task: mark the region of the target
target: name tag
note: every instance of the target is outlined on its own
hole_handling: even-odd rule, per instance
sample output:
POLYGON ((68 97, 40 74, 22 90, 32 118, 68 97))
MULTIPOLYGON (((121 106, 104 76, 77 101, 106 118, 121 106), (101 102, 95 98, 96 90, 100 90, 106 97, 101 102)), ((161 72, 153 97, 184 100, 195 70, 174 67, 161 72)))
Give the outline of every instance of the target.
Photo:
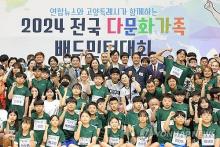
POLYGON ((25 96, 19 95, 14 95, 12 99, 12 105, 24 106, 24 102, 25 96))
POLYGON ((137 140, 136 147, 145 147, 147 143, 148 139, 147 137, 137 137, 137 140))
POLYGON ((49 135, 48 136, 48 137, 47 141, 46 146, 53 147, 57 146, 59 141, 59 136, 49 135))
MULTIPOLYGON (((162 132, 165 132, 164 127, 163 127, 165 123, 165 121, 161 121, 161 128, 162 132)), ((168 125, 174 125, 174 121, 172 120, 170 120, 170 124, 168 125)))
POLYGON ((172 142, 173 144, 178 145, 184 146, 186 143, 186 135, 174 132, 172 142))
POLYGON ((74 111, 78 116, 80 114, 80 110, 74 110, 74 111))
POLYGON ((92 102, 97 102, 98 99, 103 98, 100 96, 92 95, 92 102))
POLYGON ((143 73, 141 72, 138 73, 140 74, 138 75, 143 76, 143 73))
POLYGON ((220 110, 220 109, 214 108, 213 107, 213 112, 216 113, 220 110))
POLYGON ((26 138, 24 139, 19 139, 19 147, 30 147, 30 138, 26 138))
POLYGON ((91 138, 80 137, 78 144, 79 145, 86 145, 90 144, 91 138))
POLYGON ((183 70, 177 67, 173 66, 171 70, 170 75, 173 75, 177 77, 178 78, 180 78, 183 72, 183 70))
POLYGON ((76 125, 77 121, 69 119, 65 119, 63 127, 64 130, 74 131, 74 129, 76 125))
POLYGON ((203 134, 202 142, 202 146, 214 146, 215 142, 215 135, 213 134, 203 134))
POLYGON ((109 137, 109 143, 111 146, 115 146, 115 145, 119 144, 120 139, 118 138, 109 137))
POLYGON ((34 130, 45 130, 45 126, 47 122, 46 120, 34 120, 34 130))

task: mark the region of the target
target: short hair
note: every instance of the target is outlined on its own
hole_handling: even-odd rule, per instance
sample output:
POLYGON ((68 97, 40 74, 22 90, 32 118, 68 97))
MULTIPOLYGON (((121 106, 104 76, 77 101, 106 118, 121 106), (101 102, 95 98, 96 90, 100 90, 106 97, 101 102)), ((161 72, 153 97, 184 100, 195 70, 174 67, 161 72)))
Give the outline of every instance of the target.
POLYGON ((114 55, 116 52, 119 56, 119 51, 115 50, 114 50, 110 52, 110 57, 114 55))
POLYGON ((81 117, 83 113, 87 113, 91 118, 91 114, 87 111, 89 110, 84 110, 84 112, 83 110, 81 114, 80 112, 80 117, 81 117))
POLYGON ((175 118, 179 116, 181 116, 185 118, 186 116, 186 114, 182 111, 176 111, 174 117, 175 118))
POLYGON ((40 66, 34 66, 33 69, 33 71, 38 71, 36 70, 42 71, 44 69, 40 66))
POLYGON ((48 64, 49 66, 52 59, 55 60, 55 61, 58 65, 59 61, 58 60, 55 56, 51 56, 48 60, 48 64))
POLYGON ((36 59, 37 56, 43 56, 44 59, 45 56, 43 52, 38 52, 34 55, 36 59))
POLYGON ((132 101, 133 103, 138 102, 142 102, 142 100, 140 96, 135 96, 132 101))
POLYGON ((35 55, 31 54, 27 55, 27 61, 32 60, 30 59, 35 59, 35 55))
POLYGON ((197 57, 196 53, 192 52, 189 52, 187 55, 187 57, 195 57, 196 58, 197 57))
POLYGON ((36 100, 34 102, 34 106, 40 105, 44 105, 44 101, 41 99, 36 100))
POLYGON ((148 117, 148 112, 147 114, 146 110, 142 110, 138 113, 138 117, 142 116, 143 115, 147 117, 148 117))
POLYGON ((31 130, 33 126, 33 122, 31 117, 26 117, 28 116, 24 117, 22 120, 22 123, 25 123, 30 124, 30 130, 31 130))
POLYGON ((16 62, 20 64, 20 62, 18 62, 16 57, 10 57, 8 60, 8 67, 11 60, 16 60, 16 62))
POLYGON ((141 59, 141 63, 145 61, 147 61, 148 65, 150 62, 150 61, 149 57, 144 57, 141 59))
POLYGON ((197 91, 193 91, 191 94, 191 96, 201 96, 201 91, 199 90, 195 90, 197 91))
POLYGON ((210 89, 210 95, 212 99, 214 96, 214 94, 216 94, 220 93, 220 87, 214 87, 210 89))
POLYGON ((115 97, 111 97, 109 100, 109 102, 113 101, 117 101, 118 103, 118 99, 115 97))
POLYGON ((98 104, 101 103, 105 102, 105 99, 103 98, 99 98, 96 103, 98 104))
POLYGON ((151 53, 150 51, 148 55, 150 58, 151 55, 155 55, 157 53, 153 51, 151 51, 151 53))
POLYGON ((3 71, 7 71, 6 70, 3 65, 0 65, 0 69, 2 69, 3 71))
POLYGON ((201 56, 200 61, 203 60, 207 60, 208 62, 208 58, 206 57, 202 57, 201 56))
POLYGON ((193 60, 197 62, 197 59, 192 57, 192 58, 189 59, 189 63, 193 60))
POLYGON ((117 68, 111 68, 110 71, 110 75, 114 73, 116 73, 120 75, 120 70, 117 68))
POLYGON ((66 99, 66 104, 71 103, 75 103, 77 106, 77 101, 74 97, 70 97, 66 99))
POLYGON ((96 102, 90 102, 89 104, 88 102, 87 108, 89 108, 89 106, 93 106, 92 105, 96 107, 97 109, 97 105, 96 102))
POLYGON ((94 76, 94 78, 97 77, 101 77, 104 81, 104 75, 103 74, 98 72, 98 74, 97 72, 94 76))
POLYGON ((210 108, 204 108, 200 110, 199 113, 199 117, 201 117, 201 115, 206 113, 211 114, 212 114, 212 109, 210 108))
POLYGON ((176 53, 177 55, 182 52, 184 52, 185 56, 187 56, 187 53, 185 49, 179 49, 176 53))
POLYGON ((4 62, 9 60, 9 59, 8 55, 4 54, 3 53, 0 57, 0 62, 4 62))
POLYGON ((148 84, 152 83, 155 84, 154 79, 151 78, 147 80, 146 83, 148 84))
POLYGON ((134 56, 135 55, 139 55, 137 56, 141 57, 140 52, 134 52, 132 55, 132 59, 134 56))
POLYGON ((122 52, 120 56, 121 60, 122 58, 123 57, 125 56, 129 58, 129 54, 126 52, 122 52))
POLYGON ((63 58, 67 58, 65 57, 71 58, 71 55, 67 53, 67 54, 64 55, 63 58))
POLYGON ((163 96, 163 99, 166 98, 172 99, 173 101, 174 97, 173 95, 169 93, 165 93, 163 96))
POLYGON ((61 79, 61 80, 66 79, 70 81, 71 81, 71 77, 68 75, 66 74, 62 76, 61 79))
POLYGON ((184 95, 184 97, 186 93, 185 89, 177 89, 174 93, 174 95, 184 95))
POLYGON ((80 62, 80 57, 75 55, 74 54, 71 58, 71 62, 74 58, 77 58, 80 62))
POLYGON ((15 74, 15 77, 18 78, 23 77, 25 80, 27 78, 26 74, 23 73, 23 72, 19 72, 15 74))
POLYGON ((82 89, 82 85, 79 83, 75 83, 72 87, 72 89, 76 87, 78 87, 81 91, 82 89))
POLYGON ((174 79, 178 84, 178 80, 176 76, 172 75, 170 75, 169 77, 168 75, 167 81, 169 81, 170 79, 174 79))

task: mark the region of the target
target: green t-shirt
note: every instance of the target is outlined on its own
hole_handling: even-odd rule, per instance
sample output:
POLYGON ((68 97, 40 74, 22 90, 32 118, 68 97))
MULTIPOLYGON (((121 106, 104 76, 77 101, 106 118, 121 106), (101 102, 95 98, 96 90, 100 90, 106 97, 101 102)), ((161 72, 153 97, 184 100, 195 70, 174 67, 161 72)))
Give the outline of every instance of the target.
MULTIPOLYGON (((108 115, 97 112, 96 115, 99 119, 100 121, 101 119, 102 125, 102 126, 106 126, 107 124, 107 116, 108 115)), ((104 127, 103 128, 104 130, 104 127)))
POLYGON ((100 89, 99 89, 94 85, 92 85, 91 88, 91 92, 92 98, 91 96, 91 101, 95 102, 100 98, 106 98, 107 95, 109 95, 109 91, 107 87, 103 86, 102 85, 100 89))
POLYGON ((167 78, 171 75, 173 75, 177 77, 178 79, 179 86, 180 85, 184 85, 184 80, 185 82, 186 77, 190 77, 191 79, 191 77, 193 74, 193 73, 192 69, 184 65, 178 64, 178 63, 173 61, 173 60, 166 58, 164 58, 164 62, 166 74, 165 79, 166 83, 165 81, 165 86, 166 88, 168 84, 167 82, 167 78))
MULTIPOLYGON (((156 113, 157 127, 158 138, 158 142, 161 144, 165 144, 166 142, 170 142, 171 138, 170 134, 165 132, 164 128, 163 127, 163 126, 169 115, 171 111, 175 111, 172 107, 168 110, 166 110, 163 108, 159 109, 156 113)), ((170 125, 174 125, 172 124, 174 123, 172 119, 170 122, 170 125)))
POLYGON ((107 122, 109 122, 112 117, 115 117, 119 119, 119 123, 122 125, 127 125, 126 117, 125 114, 121 113, 122 112, 114 113, 111 111, 109 111, 107 115, 107 122))
POLYGON ((38 80, 34 78, 33 80, 32 78, 32 86, 37 87, 39 90, 39 94, 42 95, 45 91, 46 89, 52 87, 52 85, 51 81, 43 79, 39 80, 38 80))
POLYGON ((130 111, 129 111, 126 117, 127 121, 127 123, 131 125, 131 126, 135 125, 139 123, 138 116, 138 112, 130 111))
POLYGON ((209 101, 213 109, 213 113, 214 111, 215 113, 219 111, 220 109, 220 103, 216 101, 212 100, 209 101))
POLYGON ((96 116, 96 118, 94 119, 91 118, 90 123, 90 125, 94 126, 97 130, 98 128, 101 129, 102 127, 102 123, 100 119, 96 116))
MULTIPOLYGON (((9 133, 11 134, 15 134, 17 132, 15 131, 19 129, 17 128, 16 128, 15 124, 11 125, 9 125, 9 133)), ((4 130, 7 126, 7 121, 4 121, 3 124, 3 128, 4 130)))
POLYGON ((43 117, 39 118, 36 112, 35 112, 31 114, 31 117, 34 122, 34 128, 33 126, 34 134, 34 135, 36 139, 36 144, 37 142, 36 146, 39 147, 41 145, 43 138, 45 127, 46 124, 49 124, 50 118, 50 116, 46 113, 44 111, 43 117))
MULTIPOLYGON (((66 112, 64 116, 64 119, 62 124, 61 127, 64 133, 66 139, 72 139, 74 136, 74 131, 78 121, 79 117, 76 113, 72 114, 71 114, 68 112, 66 112)), ((60 112, 59 116, 61 116, 63 112, 60 112)))
POLYGON ((76 110, 81 110, 82 105, 83 103, 87 104, 88 103, 87 100, 80 97, 80 98, 75 100, 77 100, 76 110))
POLYGON ((217 79, 215 77, 211 77, 213 78, 209 80, 205 87, 205 94, 209 94, 210 93, 210 89, 213 87, 217 86, 217 79))
POLYGON ((134 126, 135 137, 137 137, 137 138, 136 146, 146 146, 146 145, 149 140, 149 137, 150 139, 153 135, 153 127, 149 124, 145 124, 147 125, 143 128, 139 126, 141 125, 137 124, 134 126))
POLYGON ((29 97, 30 96, 30 92, 28 88, 24 86, 20 88, 17 87, 17 85, 14 89, 13 93, 13 97, 11 103, 10 109, 12 109, 17 110, 18 114, 18 119, 22 119, 24 114, 25 108, 25 101, 26 97, 29 97))
MULTIPOLYGON (((73 96, 71 88, 67 87, 66 99, 73 96)), ((63 97, 65 93, 65 87, 61 85, 59 88, 59 90, 62 96, 63 97)))
POLYGON ((176 103, 176 102, 172 104, 173 107, 175 111, 181 111, 185 113, 187 119, 190 115, 189 112, 189 105, 184 103, 182 104, 176 103))
POLYGON ((46 147, 54 147, 58 146, 59 142, 60 143, 62 144, 65 140, 65 137, 63 131, 59 129, 58 130, 57 132, 53 132, 50 127, 49 129, 48 127, 47 136, 46 147))
POLYGON ((107 130, 108 134, 107 132, 108 136, 108 144, 112 146, 114 146, 120 143, 120 139, 123 139, 124 135, 124 131, 120 130, 122 129, 116 130, 118 131, 114 133, 111 128, 108 128, 108 132, 107 130))
POLYGON ((145 96, 148 103, 153 97, 159 99, 157 100, 162 101, 163 93, 162 92, 162 88, 158 87, 157 87, 154 93, 151 93, 147 92, 145 96))
POLYGON ((23 136, 23 134, 21 130, 20 130, 16 133, 15 137, 15 141, 13 142, 19 146, 17 147, 29 147, 30 145, 30 138, 31 140, 30 132, 25 136, 23 136))
MULTIPOLYGON (((208 146, 214 146, 215 140, 215 139, 220 138, 220 129, 218 125, 216 124, 212 124, 208 127, 207 127, 203 125, 202 124, 202 129, 203 137, 200 143, 200 145, 201 147, 208 146)), ((198 124, 195 128, 195 132, 197 132, 198 128, 198 124)))
POLYGON ((191 137, 191 133, 189 128, 184 127, 181 129, 179 129, 175 126, 177 125, 174 125, 170 126, 170 132, 172 135, 172 140, 171 140, 173 145, 185 146, 187 142, 187 137, 191 137))
MULTIPOLYGON (((97 131, 95 127, 91 125, 90 124, 88 128, 87 126, 87 128, 82 125, 81 128, 80 133, 80 137, 78 141, 78 145, 80 145, 80 147, 84 147, 91 143, 93 137, 97 137, 97 131)), ((75 129, 75 131, 77 131, 78 125, 75 129)))

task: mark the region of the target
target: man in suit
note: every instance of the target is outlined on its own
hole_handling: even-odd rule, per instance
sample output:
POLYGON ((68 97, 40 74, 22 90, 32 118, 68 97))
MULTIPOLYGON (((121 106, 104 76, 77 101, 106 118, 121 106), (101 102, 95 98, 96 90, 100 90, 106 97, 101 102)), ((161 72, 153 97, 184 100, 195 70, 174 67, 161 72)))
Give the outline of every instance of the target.
POLYGON ((157 53, 155 52, 150 52, 148 56, 150 57, 150 65, 148 65, 147 69, 147 73, 150 77, 150 75, 154 78, 156 78, 160 80, 162 82, 164 82, 164 68, 165 68, 164 64, 158 62, 158 60, 153 56, 157 53))
POLYGON ((73 85, 78 82, 78 78, 80 75, 81 69, 80 60, 79 56, 73 56, 72 55, 71 60, 72 67, 66 70, 64 74, 65 75, 69 75, 71 78, 71 80, 69 86, 71 89, 73 85))
MULTIPOLYGON (((124 65, 123 65, 119 63, 118 64, 119 58, 119 52, 117 50, 113 50, 113 52, 112 50, 110 54, 111 62, 108 70, 109 71, 113 68, 118 68, 121 72, 122 74, 125 70, 125 69, 124 65)), ((109 72, 108 73, 108 75, 110 75, 109 72)))
POLYGON ((148 78, 147 71, 146 73, 146 68, 142 67, 141 64, 141 56, 139 52, 135 52, 137 53, 133 53, 132 58, 133 65, 127 68, 125 71, 129 76, 135 77, 135 80, 140 84, 142 89, 146 87, 146 82, 148 78))

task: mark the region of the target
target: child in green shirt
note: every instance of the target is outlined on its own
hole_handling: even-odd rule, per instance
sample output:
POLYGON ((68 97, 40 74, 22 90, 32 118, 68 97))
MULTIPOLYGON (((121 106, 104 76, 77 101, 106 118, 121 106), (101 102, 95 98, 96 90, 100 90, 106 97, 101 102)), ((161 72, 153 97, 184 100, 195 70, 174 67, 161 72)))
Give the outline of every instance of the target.
POLYGON ((45 129, 47 124, 49 124, 50 116, 46 113, 44 111, 44 101, 40 99, 39 100, 35 100, 34 104, 34 108, 35 112, 34 113, 30 113, 31 117, 34 121, 34 134, 36 142, 36 147, 40 147, 40 146, 42 143, 44 132, 45 129))
POLYGON ((131 138, 131 143, 126 144, 131 147, 149 147, 147 146, 155 147, 159 147, 159 143, 156 142, 152 144, 153 130, 153 128, 149 122, 149 120, 147 112, 145 110, 141 110, 138 114, 138 118, 139 122, 133 126, 130 132, 132 137, 131 138))
POLYGON ((169 115, 165 123, 164 124, 164 129, 167 133, 171 133, 172 135, 172 141, 170 142, 165 143, 165 147, 172 147, 176 146, 180 147, 191 146, 191 133, 189 128, 184 127, 184 123, 186 118, 186 114, 182 111, 177 111, 176 113, 172 111, 169 115), (170 121, 173 117, 174 119, 174 125, 170 126, 170 121))
POLYGON ((110 127, 106 126, 105 127, 105 132, 103 142, 102 142, 99 144, 103 147, 115 146, 113 147, 120 147, 124 146, 124 133, 120 128, 119 120, 117 118, 113 117, 110 120, 109 125, 110 123, 110 127))
POLYGON ((47 123, 43 138, 43 144, 45 144, 45 147, 60 147, 64 144, 65 138, 63 131, 60 129, 59 128, 59 117, 56 115, 52 115, 50 119, 50 128, 48 124, 47 123))
POLYGON ((13 101, 11 103, 10 109, 16 109, 18 112, 18 118, 20 121, 23 117, 28 115, 29 100, 30 92, 28 88, 24 86, 25 78, 26 80, 26 75, 24 73, 18 72, 20 73, 16 73, 16 83, 13 83, 13 85, 8 95, 8 99, 13 101))
POLYGON ((9 146, 13 146, 13 142, 15 135, 15 134, 18 130, 19 126, 18 119, 18 114, 16 110, 11 109, 11 111, 10 109, 8 113, 8 117, 7 121, 4 121, 3 124, 1 132, 5 133, 4 134, 3 139, 3 146, 7 147, 9 146))
POLYGON ((66 98, 66 103, 67 105, 61 113, 60 111, 59 123, 61 126, 61 127, 63 130, 66 140, 64 142, 65 145, 68 146, 72 144, 76 144, 76 142, 73 137, 74 137, 74 131, 77 124, 79 118, 78 113, 77 115, 74 111, 76 107, 77 103, 76 99, 71 97, 67 99, 66 98))
POLYGON ((78 126, 75 128, 74 139, 79 142, 78 143, 77 145, 81 147, 85 147, 87 146, 89 147, 96 146, 97 135, 97 131, 95 127, 91 125, 90 124, 91 117, 89 112, 87 111, 83 111, 80 115, 80 121, 78 122, 78 126))
POLYGON ((198 126, 195 127, 196 137, 198 141, 192 144, 193 147, 206 147, 210 146, 219 147, 220 145, 220 129, 218 125, 212 123, 212 110, 208 108, 201 110, 200 115, 198 126))
POLYGON ((97 111, 97 107, 95 102, 90 102, 87 107, 87 110, 90 114, 91 120, 90 121, 90 125, 94 126, 96 128, 97 132, 97 137, 99 137, 101 128, 102 128, 102 123, 100 119, 96 116, 97 111))
POLYGON ((32 125, 31 127, 32 121, 30 117, 24 117, 21 124, 21 130, 18 131, 15 136, 14 147, 35 147, 35 144, 34 133, 31 129, 32 125))

